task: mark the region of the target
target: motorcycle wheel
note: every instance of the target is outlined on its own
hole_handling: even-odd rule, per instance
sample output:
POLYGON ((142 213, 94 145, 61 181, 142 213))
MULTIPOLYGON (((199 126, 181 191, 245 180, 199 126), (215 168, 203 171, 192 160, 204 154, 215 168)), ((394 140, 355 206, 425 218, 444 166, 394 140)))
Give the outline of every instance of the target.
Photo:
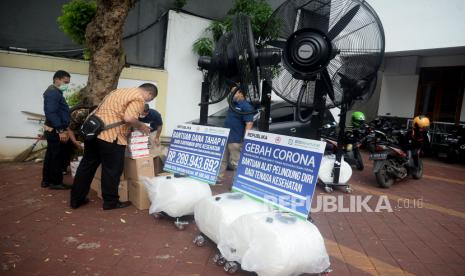
POLYGON ((362 171, 364 168, 363 160, 359 150, 357 149, 354 150, 354 155, 356 168, 357 170, 362 171))
POLYGON ((387 188, 391 187, 394 182, 394 178, 391 177, 387 172, 386 168, 384 167, 382 167, 375 175, 378 185, 383 188, 387 188))
POLYGON ((413 179, 421 179, 423 174, 423 164, 421 158, 419 161, 419 164, 417 168, 416 168, 412 171, 412 175, 413 179))

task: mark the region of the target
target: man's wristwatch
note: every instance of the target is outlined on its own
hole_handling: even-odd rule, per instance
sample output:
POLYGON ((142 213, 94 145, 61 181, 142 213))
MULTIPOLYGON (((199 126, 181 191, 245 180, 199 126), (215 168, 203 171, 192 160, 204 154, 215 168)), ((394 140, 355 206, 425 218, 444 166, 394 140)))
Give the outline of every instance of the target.
POLYGON ((65 129, 59 129, 56 131, 60 134, 65 132, 67 130, 65 129))

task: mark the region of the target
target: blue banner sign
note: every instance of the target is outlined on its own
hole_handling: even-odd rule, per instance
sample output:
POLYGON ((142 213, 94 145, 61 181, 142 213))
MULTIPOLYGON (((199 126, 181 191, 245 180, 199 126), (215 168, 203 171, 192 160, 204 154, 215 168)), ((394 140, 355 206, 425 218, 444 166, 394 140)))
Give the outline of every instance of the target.
POLYGON ((221 162, 227 142, 229 133, 229 129, 216 127, 185 124, 177 126, 172 135, 171 141, 164 166, 164 170, 175 173, 179 173, 211 184, 215 184, 221 166, 221 162))
POLYGON ((263 202, 271 204, 282 210, 291 212, 305 220, 310 212, 312 199, 318 177, 318 173, 326 143, 321 141, 312 140, 250 130, 246 132, 242 148, 241 155, 233 185, 233 190, 241 192, 263 202))

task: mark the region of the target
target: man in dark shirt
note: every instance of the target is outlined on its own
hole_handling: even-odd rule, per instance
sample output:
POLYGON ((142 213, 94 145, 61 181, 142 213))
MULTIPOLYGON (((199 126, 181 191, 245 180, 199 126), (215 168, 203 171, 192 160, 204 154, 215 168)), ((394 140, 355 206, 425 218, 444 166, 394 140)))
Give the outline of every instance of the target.
POLYGON ((151 131, 152 133, 156 131, 155 135, 151 141, 152 145, 159 145, 160 143, 160 137, 162 130, 163 123, 161 115, 158 111, 149 108, 148 104, 145 104, 144 108, 144 112, 140 115, 139 120, 142 122, 150 124, 151 131))
POLYGON ((239 160, 242 143, 245 131, 251 129, 253 125, 253 113, 254 109, 249 102, 247 102, 243 91, 239 89, 235 92, 233 99, 234 103, 234 107, 238 112, 229 109, 225 120, 224 127, 230 129, 227 146, 223 157, 218 179, 218 183, 222 182, 228 162, 228 160, 234 169, 237 167, 239 160), (250 114, 244 115, 237 112, 246 113, 250 114))
POLYGON ((71 186, 63 184, 62 163, 64 158, 65 144, 69 138, 67 130, 70 121, 69 108, 63 95, 63 92, 67 90, 70 79, 70 73, 60 70, 53 75, 53 84, 49 86, 43 94, 44 102, 44 111, 46 118, 44 126, 44 135, 47 141, 47 149, 43 165, 43 176, 41 186, 45 188, 56 189, 69 189, 71 186))

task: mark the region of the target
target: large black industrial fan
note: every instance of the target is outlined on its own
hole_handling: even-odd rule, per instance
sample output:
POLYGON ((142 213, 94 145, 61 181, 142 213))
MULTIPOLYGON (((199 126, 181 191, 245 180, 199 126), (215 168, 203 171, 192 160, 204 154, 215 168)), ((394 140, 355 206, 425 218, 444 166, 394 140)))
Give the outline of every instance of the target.
POLYGON ((270 46, 279 48, 283 50, 282 62, 273 78, 273 91, 284 100, 301 107, 321 109, 340 106, 345 102, 369 99, 374 90, 377 72, 384 55, 384 32, 380 21, 373 9, 364 1, 358 0, 292 0, 284 3, 272 14, 272 21, 278 21, 280 29, 278 39, 269 43, 270 46))
POLYGON ((339 125, 340 131, 338 137, 338 150, 334 167, 334 184, 338 183, 342 152, 346 113, 355 101, 363 101, 371 97, 376 85, 377 73, 384 56, 384 33, 382 25, 374 10, 363 0, 290 0, 283 3, 273 14, 269 25, 276 26, 274 21, 278 21, 279 31, 279 38, 268 43, 270 47, 282 49, 282 60, 273 76, 272 88, 275 93, 286 101, 296 105, 299 120, 303 122, 311 121, 310 125, 312 132, 311 138, 320 140, 323 110, 333 107, 341 107, 339 125), (312 109, 313 113, 305 119, 301 114, 302 108, 312 109))
MULTIPOLYGON (((258 51, 256 48, 249 17, 240 13, 233 17, 232 26, 232 30, 223 35, 217 43, 212 57, 203 56, 199 58, 198 65, 202 70, 207 70, 206 75, 207 85, 205 79, 202 88, 202 96, 200 124, 206 124, 206 106, 221 101, 229 95, 229 104, 232 105, 232 99, 233 93, 230 93, 232 87, 238 85, 238 88, 245 92, 247 101, 254 103, 258 103, 261 99, 259 80, 259 66, 268 66, 277 64, 280 60, 280 49, 276 50, 258 51)), ((231 109, 238 112, 235 108, 231 109)))

